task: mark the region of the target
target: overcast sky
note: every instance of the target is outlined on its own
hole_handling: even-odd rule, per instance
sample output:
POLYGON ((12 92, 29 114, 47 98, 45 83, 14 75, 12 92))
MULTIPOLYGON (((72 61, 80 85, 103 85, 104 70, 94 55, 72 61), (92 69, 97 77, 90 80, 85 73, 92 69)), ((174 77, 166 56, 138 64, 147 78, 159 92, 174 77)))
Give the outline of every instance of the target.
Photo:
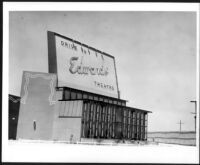
POLYGON ((151 111, 153 112, 149 116, 149 131, 179 131, 179 125, 177 124, 180 120, 184 123, 181 129, 190 131, 194 130, 194 116, 189 112, 194 112, 194 104, 189 102, 196 99, 196 16, 194 12, 10 12, 9 19, 9 93, 15 95, 20 96, 22 74, 23 70, 31 71, 48 72, 47 31, 52 31, 74 39, 112 55, 115 57, 118 80, 122 99, 130 100, 126 105, 151 111))

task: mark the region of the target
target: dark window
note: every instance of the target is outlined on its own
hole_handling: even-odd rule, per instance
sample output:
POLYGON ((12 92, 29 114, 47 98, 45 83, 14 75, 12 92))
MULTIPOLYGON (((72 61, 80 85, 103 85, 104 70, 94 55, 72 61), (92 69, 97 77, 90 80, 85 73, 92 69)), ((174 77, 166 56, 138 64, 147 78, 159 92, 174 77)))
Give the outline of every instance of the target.
POLYGON ((83 98, 86 99, 88 98, 88 95, 87 94, 83 94, 83 98))
POLYGON ((94 96, 94 100, 98 101, 98 97, 96 96, 94 96))
POLYGON ((109 103, 112 104, 114 102, 110 99, 109 98, 109 103))
POLYGON ((93 95, 89 95, 89 99, 93 100, 93 95))
POLYGON ((64 99, 68 100, 72 98, 70 96, 70 92, 71 91, 67 90, 63 93, 65 93, 64 99))
POLYGON ((76 93, 75 92, 71 92, 71 99, 76 99, 76 93))
POLYGON ((83 98, 82 93, 77 93, 77 99, 82 99, 83 98))
POLYGON ((35 132, 36 130, 36 121, 33 121, 33 128, 35 132))

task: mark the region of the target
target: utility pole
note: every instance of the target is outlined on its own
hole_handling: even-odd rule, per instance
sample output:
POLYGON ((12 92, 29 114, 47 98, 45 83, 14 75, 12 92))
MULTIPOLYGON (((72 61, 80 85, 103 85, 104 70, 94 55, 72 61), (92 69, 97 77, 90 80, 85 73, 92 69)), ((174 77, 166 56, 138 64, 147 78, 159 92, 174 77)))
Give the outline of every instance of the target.
POLYGON ((190 102, 195 104, 195 112, 191 112, 191 114, 194 114, 195 126, 195 133, 196 131, 196 116, 197 106, 196 102, 197 102, 195 99, 194 101, 190 101, 190 102))
POLYGON ((181 131, 181 125, 185 123, 182 123, 181 121, 181 119, 179 123, 176 123, 180 125, 180 133, 181 131))

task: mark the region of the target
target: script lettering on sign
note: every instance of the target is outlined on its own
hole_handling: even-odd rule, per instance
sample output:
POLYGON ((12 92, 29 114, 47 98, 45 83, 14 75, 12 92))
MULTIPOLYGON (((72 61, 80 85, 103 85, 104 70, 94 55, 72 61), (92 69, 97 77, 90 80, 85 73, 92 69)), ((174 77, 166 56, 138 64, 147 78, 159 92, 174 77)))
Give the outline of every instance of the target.
POLYGON ((69 71, 73 74, 77 73, 80 74, 87 74, 96 75, 107 76, 108 74, 108 68, 106 68, 103 66, 99 68, 98 67, 84 66, 82 62, 84 57, 83 56, 81 57, 71 57, 70 60, 70 66, 69 71), (78 59, 81 58, 81 60, 78 59))
POLYGON ((80 44, 75 43, 72 41, 59 36, 55 36, 56 44, 57 67, 58 77, 58 86, 65 86, 82 90, 90 92, 104 95, 117 98, 118 96, 116 75, 114 63, 114 58, 109 56, 104 55, 104 54, 89 48, 80 44))

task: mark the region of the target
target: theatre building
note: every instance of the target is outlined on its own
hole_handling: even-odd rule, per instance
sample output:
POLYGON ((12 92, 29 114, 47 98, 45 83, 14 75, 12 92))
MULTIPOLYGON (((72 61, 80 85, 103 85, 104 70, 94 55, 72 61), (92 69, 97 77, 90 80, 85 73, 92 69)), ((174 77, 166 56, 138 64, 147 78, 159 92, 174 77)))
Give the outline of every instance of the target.
MULTIPOLYGON (((149 111, 126 106, 127 101, 120 98, 118 84, 115 61, 114 57, 106 53, 74 40, 53 32, 47 32, 48 50, 48 58, 49 72, 45 73, 29 71, 24 71, 22 78, 21 92, 17 126, 16 127, 16 139, 54 140, 57 141, 79 141, 101 139, 139 140, 143 141, 147 140, 147 118, 149 111)), ((15 129, 12 126, 12 119, 9 123, 9 129, 15 129)), ((12 111, 13 106, 9 106, 9 111, 12 111)))

